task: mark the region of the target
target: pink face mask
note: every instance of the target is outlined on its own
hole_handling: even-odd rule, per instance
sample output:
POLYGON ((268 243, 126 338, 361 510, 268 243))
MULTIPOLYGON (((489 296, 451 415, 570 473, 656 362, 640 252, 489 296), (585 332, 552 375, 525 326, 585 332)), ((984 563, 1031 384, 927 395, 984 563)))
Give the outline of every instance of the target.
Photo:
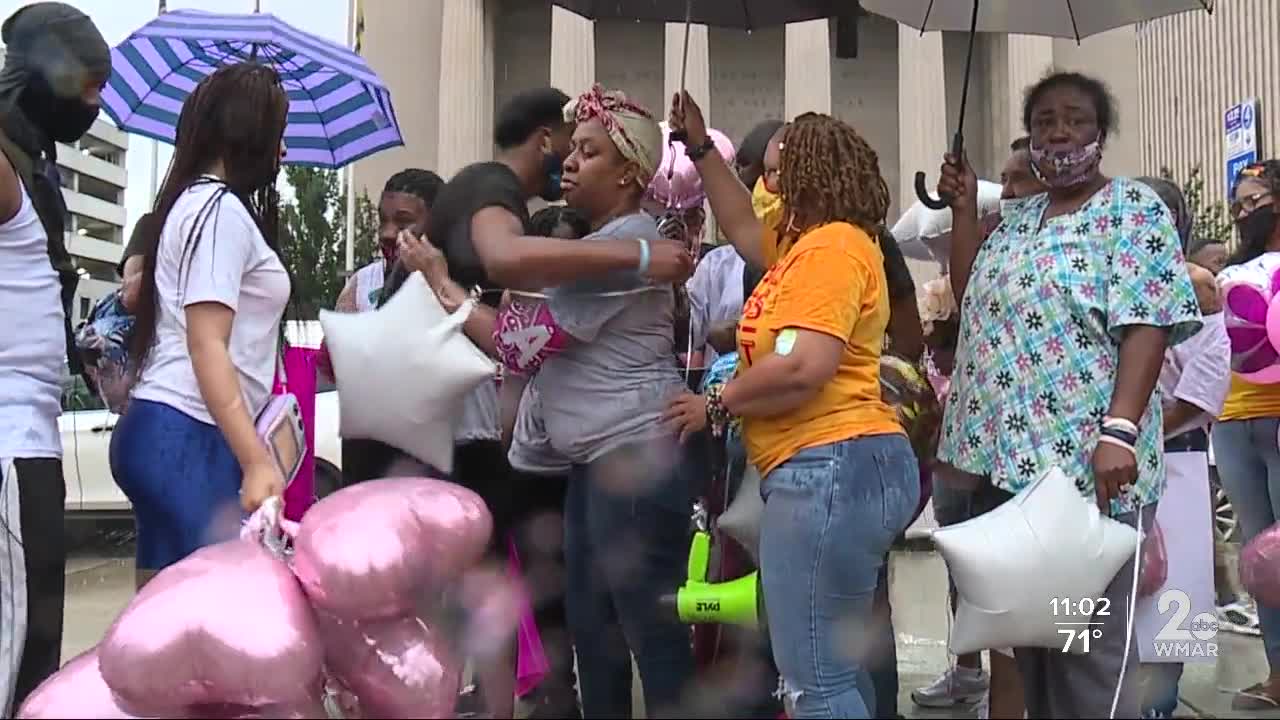
POLYGON ((505 369, 510 372, 527 376, 535 374, 545 360, 565 349, 573 338, 557 325, 548 307, 544 295, 511 292, 509 301, 499 310, 494 334, 495 346, 505 369))

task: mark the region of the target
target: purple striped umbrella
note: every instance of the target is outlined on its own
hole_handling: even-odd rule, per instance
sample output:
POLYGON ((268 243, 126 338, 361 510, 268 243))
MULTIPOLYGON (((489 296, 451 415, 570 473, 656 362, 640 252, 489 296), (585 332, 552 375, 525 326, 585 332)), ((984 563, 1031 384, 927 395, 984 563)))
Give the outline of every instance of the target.
POLYGON ((359 55, 340 45, 295 28, 268 13, 229 15, 190 10, 162 13, 112 50, 112 75, 102 97, 103 107, 119 127, 130 132, 173 144, 181 105, 199 82, 220 67, 251 60, 273 67, 279 73, 290 99, 285 141, 288 147, 287 163, 335 169, 383 149, 404 145, 387 88, 359 55))

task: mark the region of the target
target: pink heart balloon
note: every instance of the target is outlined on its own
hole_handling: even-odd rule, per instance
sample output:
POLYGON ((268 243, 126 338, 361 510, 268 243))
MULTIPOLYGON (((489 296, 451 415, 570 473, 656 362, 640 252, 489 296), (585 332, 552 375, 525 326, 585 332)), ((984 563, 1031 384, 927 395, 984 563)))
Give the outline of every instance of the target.
POLYGON ((394 718, 435 718, 452 717, 460 689, 462 666, 442 634, 434 631, 422 620, 416 617, 367 622, 341 620, 320 612, 319 616, 329 669, 358 699, 359 707, 367 717, 394 718))
POLYGON ((321 673, 323 653, 311 607, 289 568, 260 545, 247 540, 236 540, 206 547, 161 572, 142 589, 107 632, 100 649, 102 676, 130 710, 153 716, 177 715, 194 706, 234 705, 253 708, 302 705, 320 694, 315 682, 321 673))
POLYGON ((1230 313, 1241 320, 1252 324, 1261 326, 1265 324, 1268 305, 1268 298, 1264 296, 1260 289, 1250 284, 1242 283, 1229 286, 1225 291, 1226 305, 1230 313))
POLYGON ((1280 524, 1275 524, 1263 531, 1246 544, 1241 552, 1239 560, 1239 572, 1241 583, 1246 591, 1255 598, 1260 604, 1273 607, 1280 605, 1280 524))
POLYGON ((306 513, 295 541, 294 571, 315 607, 343 619, 365 620, 388 619, 411 615, 425 593, 440 590, 478 560, 486 550, 493 523, 483 500, 472 491, 448 482, 419 478, 394 478, 366 482, 342 489, 317 503, 306 513))
POLYGON ((122 709, 100 672, 98 652, 96 647, 70 660, 56 673, 44 681, 26 700, 17 713, 18 718, 29 720, 42 720, 60 718, 98 718, 106 720, 131 720, 137 717, 122 709))
POLYGON ((1232 352, 1238 354, 1246 354, 1255 350, 1260 345, 1268 340, 1267 328, 1242 325, 1227 328, 1228 337, 1232 352))
MULTIPOLYGON (((295 704, 275 705, 258 708, 227 704, 196 706, 187 708, 185 718, 207 720, 304 720, 329 717, 327 711, 317 689, 317 696, 295 704)), ((321 683, 317 680, 315 686, 320 689, 321 683)))

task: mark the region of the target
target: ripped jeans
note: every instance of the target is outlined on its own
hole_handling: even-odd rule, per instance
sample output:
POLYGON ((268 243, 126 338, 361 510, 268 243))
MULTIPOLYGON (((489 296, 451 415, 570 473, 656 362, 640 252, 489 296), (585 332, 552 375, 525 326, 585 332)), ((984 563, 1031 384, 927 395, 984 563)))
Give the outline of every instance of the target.
POLYGON ((765 503, 760 545, 762 582, 773 650, 787 696, 790 718, 873 718, 876 701, 868 665, 878 637, 873 608, 877 580, 893 540, 905 528, 919 500, 918 463, 904 435, 879 435, 862 437, 802 450, 764 477, 761 490, 765 503))

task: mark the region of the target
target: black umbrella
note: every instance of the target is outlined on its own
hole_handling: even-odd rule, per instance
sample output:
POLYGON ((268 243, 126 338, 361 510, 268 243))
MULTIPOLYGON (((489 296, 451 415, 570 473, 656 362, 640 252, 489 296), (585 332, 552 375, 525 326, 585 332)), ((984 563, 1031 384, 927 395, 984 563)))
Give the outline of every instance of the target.
MULTIPOLYGON (((957 130, 952 143, 951 154, 960 159, 963 152, 963 127, 976 32, 987 32, 1036 35, 1074 39, 1078 42, 1084 37, 1115 28, 1190 10, 1212 11, 1214 0, 1016 0, 1000 0, 983 3, 979 0, 864 0, 860 3, 866 10, 922 31, 969 31, 969 42, 957 130)), ((949 198, 934 199, 928 193, 924 172, 917 172, 915 178, 916 191, 921 203, 931 209, 940 210, 949 206, 949 198)))

